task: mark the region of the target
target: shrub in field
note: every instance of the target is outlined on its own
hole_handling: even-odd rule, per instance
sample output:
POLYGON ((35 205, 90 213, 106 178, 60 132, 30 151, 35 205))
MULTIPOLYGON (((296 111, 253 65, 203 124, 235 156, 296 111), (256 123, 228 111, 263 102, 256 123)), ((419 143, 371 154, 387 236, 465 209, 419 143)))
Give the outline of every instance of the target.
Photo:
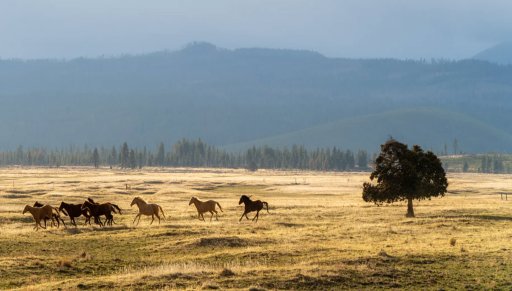
POLYGON ((450 244, 451 246, 455 246, 456 242, 456 239, 455 238, 451 238, 450 240, 450 244))
POLYGON ((235 274, 234 272, 227 268, 225 268, 220 272, 220 276, 227 277, 234 276, 235 274))
POLYGON ((390 138, 384 145, 381 145, 381 152, 375 162, 376 167, 369 178, 372 180, 377 179, 377 185, 365 182, 363 185, 363 199, 367 202, 373 202, 378 205, 385 202, 388 203, 407 200, 408 206, 406 217, 414 217, 413 200, 429 199, 433 197, 444 196, 447 190, 448 185, 446 174, 440 161, 436 155, 430 151, 425 153, 419 146, 415 145, 412 149, 408 149, 407 145, 390 138))
POLYGON ((62 258, 56 262, 58 266, 63 267, 69 267, 67 268, 71 267, 71 261, 65 258, 62 258))

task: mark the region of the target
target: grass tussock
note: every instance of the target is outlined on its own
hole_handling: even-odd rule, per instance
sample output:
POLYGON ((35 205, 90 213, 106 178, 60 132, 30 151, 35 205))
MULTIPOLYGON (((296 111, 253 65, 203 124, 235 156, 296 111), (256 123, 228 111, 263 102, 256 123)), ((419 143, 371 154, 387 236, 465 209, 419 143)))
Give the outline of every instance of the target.
POLYGON ((215 281, 211 280, 204 281, 201 287, 202 290, 216 290, 221 289, 220 287, 215 281))
POLYGON ((451 238, 449 242, 451 246, 455 246, 456 244, 457 239, 455 238, 451 238))
POLYGON ((223 277, 230 277, 235 275, 235 273, 231 270, 228 268, 224 268, 220 273, 219 275, 223 277))
POLYGON ((62 267, 70 268, 72 265, 71 261, 69 259, 65 258, 62 258, 56 261, 57 266, 62 267))

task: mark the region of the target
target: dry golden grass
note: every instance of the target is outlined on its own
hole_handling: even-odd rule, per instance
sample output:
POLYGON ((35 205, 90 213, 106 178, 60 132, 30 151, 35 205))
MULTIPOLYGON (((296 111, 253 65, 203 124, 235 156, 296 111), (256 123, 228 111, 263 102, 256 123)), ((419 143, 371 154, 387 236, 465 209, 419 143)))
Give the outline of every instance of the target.
POLYGON ((449 174, 449 193, 443 198, 415 202, 416 219, 405 218, 406 204, 400 203, 378 207, 361 200, 362 183, 368 180, 369 173, 337 173, 262 171, 251 173, 241 170, 213 169, 146 169, 139 171, 81 168, 65 168, 53 169, 12 167, 0 169, 0 288, 35 290, 85 290, 108 289, 139 290, 190 290, 218 288, 224 290, 264 290, 287 289, 291 290, 368 289, 511 289, 511 275, 512 201, 501 200, 501 193, 511 193, 512 175, 449 174), (72 227, 65 216, 66 228, 50 228, 34 232, 32 216, 21 214, 24 205, 38 201, 56 206, 62 201, 73 203, 83 202, 88 196, 102 203, 108 201, 118 204, 124 213, 116 216, 114 227, 82 226, 84 218, 77 218, 78 228, 72 227), (168 220, 149 226, 150 218, 144 216, 137 228, 131 223, 138 211, 129 205, 134 195, 162 205, 168 220), (245 220, 237 222, 244 209, 237 201, 242 193, 269 202, 271 215, 263 212, 258 223, 245 220), (205 222, 198 220, 195 208, 187 205, 191 196, 219 201, 225 212, 219 212, 219 221, 205 222))

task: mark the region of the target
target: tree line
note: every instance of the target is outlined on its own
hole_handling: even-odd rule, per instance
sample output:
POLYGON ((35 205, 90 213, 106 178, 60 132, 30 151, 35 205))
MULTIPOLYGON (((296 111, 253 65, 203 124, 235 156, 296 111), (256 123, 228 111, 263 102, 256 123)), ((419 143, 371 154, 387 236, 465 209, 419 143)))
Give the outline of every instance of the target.
MULTIPOLYGON (((24 149, 21 145, 15 150, 0 152, 0 165, 47 166, 51 167, 68 166, 102 166, 120 167, 124 169, 132 169, 155 166, 166 167, 202 167, 225 168, 236 168, 267 169, 288 169, 325 171, 329 170, 344 171, 356 169, 356 165, 360 168, 368 168, 370 158, 366 150, 359 150, 356 154, 350 150, 342 150, 338 148, 318 148, 310 151, 302 145, 294 145, 290 148, 273 148, 266 145, 258 147, 254 146, 242 152, 235 153, 226 151, 199 140, 184 139, 177 142, 167 152, 164 143, 160 143, 153 152, 145 147, 141 149, 136 147, 130 149, 126 141, 120 146, 91 148, 86 144, 82 147, 71 144, 66 148, 49 149, 45 147, 24 149)), ((375 160, 376 153, 372 156, 375 160)))

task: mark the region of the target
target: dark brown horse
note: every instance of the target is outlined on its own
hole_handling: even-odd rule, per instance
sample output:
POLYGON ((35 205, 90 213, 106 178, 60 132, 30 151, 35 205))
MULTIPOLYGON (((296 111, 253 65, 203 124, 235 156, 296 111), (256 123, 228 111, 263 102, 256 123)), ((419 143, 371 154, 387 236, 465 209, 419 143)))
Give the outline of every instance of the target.
POLYGON ((82 204, 70 204, 63 202, 62 201, 58 209, 60 211, 65 215, 69 216, 70 218, 71 224, 75 225, 75 227, 77 226, 75 220, 76 217, 80 217, 82 214, 86 219, 84 225, 88 223, 90 224, 90 220, 91 216, 87 211, 82 209, 82 204))
MULTIPOLYGON (((47 220, 52 218, 53 217, 57 222, 57 226, 59 229, 60 225, 59 219, 63 224, 65 228, 66 226, 63 219, 60 217, 58 209, 54 207, 51 208, 56 211, 52 212, 52 217, 45 217, 44 220, 45 228, 47 220)), ((34 207, 41 207, 45 206, 37 201, 36 201, 34 205, 34 207)))
POLYGON ((103 215, 107 218, 106 223, 108 224, 109 217, 112 217, 112 212, 116 213, 116 207, 119 212, 121 215, 121 211, 120 208, 116 205, 109 203, 105 203, 97 204, 99 203, 94 203, 88 200, 86 200, 82 205, 81 209, 84 210, 88 210, 93 217, 95 218, 95 222, 101 226, 105 225, 100 221, 100 216, 103 215))
POLYGON ((244 214, 247 219, 249 219, 247 215, 249 213, 255 211, 257 211, 257 213, 253 219, 253 222, 255 218, 257 223, 259 216, 260 209, 261 210, 262 210, 264 205, 266 205, 267 212, 269 213, 268 207, 268 203, 267 202, 263 202, 259 200, 253 201, 247 196, 246 195, 242 195, 239 201, 239 205, 243 203, 245 204, 245 209, 239 221, 241 221, 244 216, 244 214))
MULTIPOLYGON (((114 224, 116 224, 114 220, 114 218, 112 214, 105 214, 106 219, 104 225, 107 225, 111 226, 114 224)), ((101 220, 102 219, 98 217, 97 220, 95 217, 95 223, 100 225, 103 224, 101 220)), ((99 205, 100 204, 96 202, 91 198, 86 199, 91 203, 99 205)), ((119 207, 116 205, 112 203, 109 203, 113 206, 118 209, 121 214, 119 207)), ((90 210, 85 210, 88 211, 90 210)))

